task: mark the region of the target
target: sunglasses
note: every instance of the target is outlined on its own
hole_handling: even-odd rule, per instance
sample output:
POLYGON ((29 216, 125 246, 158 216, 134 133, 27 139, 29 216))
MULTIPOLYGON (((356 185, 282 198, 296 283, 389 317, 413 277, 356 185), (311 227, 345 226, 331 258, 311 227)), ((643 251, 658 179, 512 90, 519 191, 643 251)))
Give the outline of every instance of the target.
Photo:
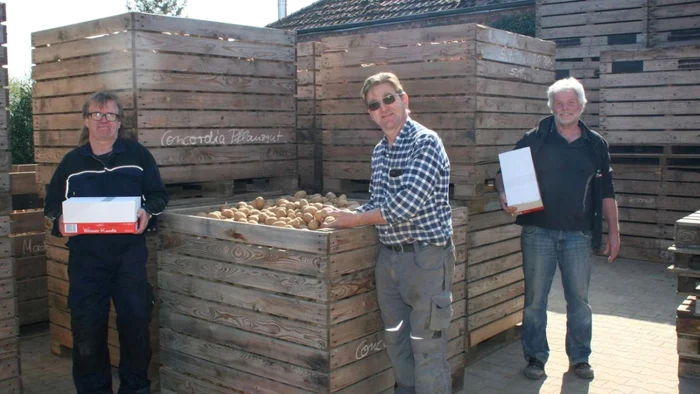
MULTIPOLYGON (((402 92, 398 93, 395 93, 389 94, 382 98, 382 101, 386 107, 387 106, 392 104, 396 101, 396 97, 405 94, 402 92)), ((367 104, 367 108, 371 111, 376 111, 380 109, 381 105, 379 101, 373 101, 367 104)))

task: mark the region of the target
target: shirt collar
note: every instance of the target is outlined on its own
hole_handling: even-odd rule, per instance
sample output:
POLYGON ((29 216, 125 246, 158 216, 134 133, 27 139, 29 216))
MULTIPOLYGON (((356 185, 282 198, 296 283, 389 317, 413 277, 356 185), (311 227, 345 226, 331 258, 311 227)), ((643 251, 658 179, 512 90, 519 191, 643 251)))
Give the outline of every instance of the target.
MULTIPOLYGON (((416 128, 414 125, 415 122, 408 116, 406 122, 401 130, 398 135, 393 145, 399 147, 405 144, 406 141, 414 136, 416 128)), ((380 143, 388 148, 389 144, 386 135, 384 135, 380 143)))
MULTIPOLYGON (((582 137, 587 141, 590 141, 591 130, 586 126, 584 122, 579 119, 578 121, 578 125, 581 130, 582 137)), ((550 129, 550 133, 558 133, 556 123, 557 122, 553 119, 550 129)))
MULTIPOLYGON (((126 144, 123 139, 118 137, 113 145, 112 152, 116 154, 126 152, 126 144)), ((93 152, 89 143, 89 142, 79 148, 81 155, 90 157, 93 156, 93 152)))

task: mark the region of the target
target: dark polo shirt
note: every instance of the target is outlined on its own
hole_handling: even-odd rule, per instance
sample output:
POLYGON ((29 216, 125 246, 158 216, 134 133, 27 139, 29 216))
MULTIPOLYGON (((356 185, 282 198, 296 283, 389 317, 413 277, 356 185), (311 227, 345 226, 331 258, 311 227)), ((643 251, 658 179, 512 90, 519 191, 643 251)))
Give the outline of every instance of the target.
POLYGON ((533 224, 548 229, 570 231, 592 230, 593 195, 592 184, 596 170, 596 166, 591 157, 588 141, 589 136, 584 132, 578 139, 570 143, 558 132, 554 123, 550 132, 544 143, 533 158, 543 203, 544 210, 528 214, 533 224))

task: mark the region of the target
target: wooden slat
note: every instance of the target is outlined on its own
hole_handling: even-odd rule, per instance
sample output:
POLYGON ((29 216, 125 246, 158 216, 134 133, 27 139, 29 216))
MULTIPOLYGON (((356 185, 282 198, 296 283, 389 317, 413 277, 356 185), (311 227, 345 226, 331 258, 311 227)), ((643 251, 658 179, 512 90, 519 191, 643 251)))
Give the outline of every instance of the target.
POLYGON ((114 16, 51 29, 35 32, 31 36, 33 48, 62 42, 71 41, 104 34, 111 34, 128 30, 131 26, 131 14, 123 14, 114 16))

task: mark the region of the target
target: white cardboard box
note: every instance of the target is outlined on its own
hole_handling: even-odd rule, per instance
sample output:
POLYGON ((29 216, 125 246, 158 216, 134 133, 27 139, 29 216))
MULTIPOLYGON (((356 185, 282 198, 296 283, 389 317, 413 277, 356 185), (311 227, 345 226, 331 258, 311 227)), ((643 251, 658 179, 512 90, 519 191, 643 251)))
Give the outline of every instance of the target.
POLYGON ((544 209, 542 202, 531 152, 530 148, 528 147, 499 154, 499 159, 508 206, 515 206, 519 214, 524 214, 544 209))
POLYGON ((106 234, 135 233, 137 229, 137 212, 141 205, 141 197, 72 197, 62 203, 63 211, 64 233, 69 234, 106 234))

